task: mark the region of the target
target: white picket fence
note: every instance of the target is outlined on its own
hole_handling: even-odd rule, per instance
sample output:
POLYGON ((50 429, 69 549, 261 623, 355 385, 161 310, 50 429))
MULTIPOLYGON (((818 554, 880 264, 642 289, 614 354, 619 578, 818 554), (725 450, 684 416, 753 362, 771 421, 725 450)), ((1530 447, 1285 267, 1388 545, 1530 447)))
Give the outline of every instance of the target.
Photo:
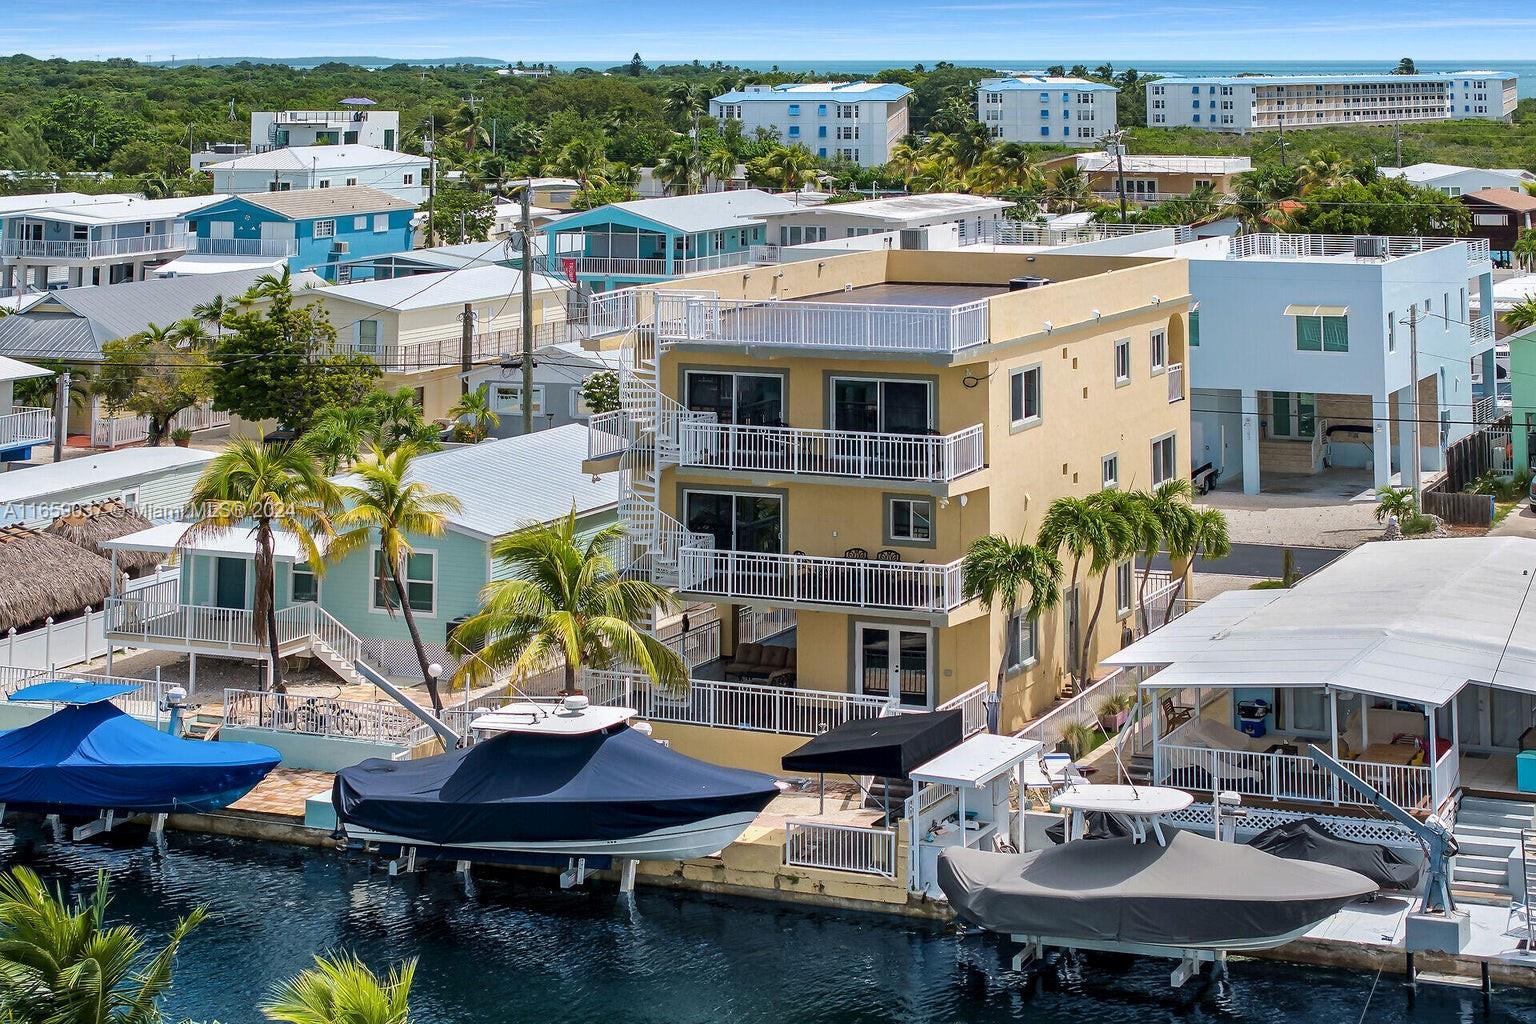
MULTIPOLYGON (((120 446, 140 443, 148 440, 150 417, 141 416, 117 416, 93 419, 91 430, 91 445, 96 448, 113 449, 120 446)), ((170 430, 181 428, 196 431, 227 425, 231 422, 231 414, 223 411, 216 411, 207 403, 183 410, 172 419, 170 430)))
MULTIPOLYGON (((108 648, 105 631, 108 614, 106 610, 87 607, 79 616, 57 622, 50 618, 41 625, 25 631, 10 629, 0 639, 0 667, 34 672, 79 664, 105 656, 108 648)), ((127 596, 175 600, 179 587, 179 569, 167 569, 154 574, 126 581, 127 596)))
POLYGON ((788 819, 785 824, 785 865, 836 870, 894 878, 898 873, 897 834, 894 829, 864 826, 811 819, 788 819))

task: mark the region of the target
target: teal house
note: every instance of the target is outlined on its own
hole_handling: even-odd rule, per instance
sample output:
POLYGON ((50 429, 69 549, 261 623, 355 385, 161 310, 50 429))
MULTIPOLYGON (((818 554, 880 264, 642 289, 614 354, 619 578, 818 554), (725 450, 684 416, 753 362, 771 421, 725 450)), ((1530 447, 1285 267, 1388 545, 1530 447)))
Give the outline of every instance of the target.
POLYGON ((1536 449, 1532 443, 1532 435, 1536 430, 1536 326, 1501 339, 1501 343, 1508 344, 1508 372, 1512 413, 1511 432, 1512 464, 1517 471, 1532 466, 1532 456, 1536 449))
MULTIPOLYGON (((452 448, 417 459, 412 479, 460 499, 461 511, 450 513, 442 537, 410 537, 413 552, 406 571, 410 605, 430 658, 450 671, 456 663, 447 648, 448 635, 459 622, 479 609, 481 588, 507 570, 491 557, 492 542, 520 528, 559 519, 576 509, 579 528, 589 533, 616 521, 619 486, 617 473, 594 477, 580 470, 587 451, 587 426, 573 423, 528 435, 452 448)), ((245 529, 181 545, 185 525, 173 522, 109 542, 116 550, 180 551, 181 569, 178 594, 112 599, 107 620, 107 636, 130 646, 185 652, 195 660, 198 655, 262 658, 251 613, 254 602, 254 537, 245 529)), ((354 661, 362 660, 387 676, 419 681, 420 670, 392 583, 383 573, 377 547, 354 553, 317 576, 292 536, 281 535, 277 544, 276 598, 282 654, 315 656, 347 679, 354 661)))
POLYGON ((235 195, 188 217, 188 230, 195 237, 190 248, 203 261, 228 261, 233 269, 247 268, 259 260, 285 259, 293 272, 310 271, 335 284, 347 281, 349 261, 410 251, 413 244, 414 204, 364 184, 328 188, 314 188, 235 195))
POLYGON ((767 242, 765 217, 797 209, 794 200, 754 189, 746 189, 646 199, 610 204, 562 217, 545 228, 548 252, 561 254, 551 260, 550 273, 572 272, 595 292, 750 263, 752 246, 767 242))

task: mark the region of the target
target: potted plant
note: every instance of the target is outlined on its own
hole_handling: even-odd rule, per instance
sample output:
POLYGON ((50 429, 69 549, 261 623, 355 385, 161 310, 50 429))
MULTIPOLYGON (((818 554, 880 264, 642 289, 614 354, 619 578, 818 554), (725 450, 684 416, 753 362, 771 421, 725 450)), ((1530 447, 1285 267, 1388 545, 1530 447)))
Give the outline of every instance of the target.
POLYGON ((170 437, 172 441, 176 446, 185 448, 189 446, 192 434, 191 429, 184 427, 178 427, 170 432, 170 437))
POLYGON ((1102 737, 1100 731, 1093 726, 1086 723, 1070 723, 1064 728, 1061 743, 1067 753, 1074 761, 1081 758, 1097 747, 1102 737))
POLYGON ((1100 728, 1108 735, 1118 733, 1128 718, 1135 699, 1128 692, 1108 696, 1096 706, 1096 715, 1100 728))

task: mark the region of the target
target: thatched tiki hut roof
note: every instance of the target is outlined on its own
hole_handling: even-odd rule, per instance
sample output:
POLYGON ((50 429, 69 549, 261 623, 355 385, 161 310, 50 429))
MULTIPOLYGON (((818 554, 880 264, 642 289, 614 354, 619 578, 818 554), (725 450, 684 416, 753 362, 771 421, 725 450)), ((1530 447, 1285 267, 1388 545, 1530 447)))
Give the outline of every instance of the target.
POLYGON ((111 563, 98 555, 56 537, 21 526, 0 526, 0 633, 13 627, 19 629, 50 617, 58 618, 80 612, 87 606, 99 609, 115 589, 111 563))
MULTIPOLYGON (((101 547, 102 543, 150 528, 154 524, 116 498, 105 501, 83 505, 57 518, 47 527, 45 532, 109 560, 112 555, 101 547)), ((154 570, 166 556, 153 552, 124 550, 117 553, 117 567, 134 578, 154 570)))

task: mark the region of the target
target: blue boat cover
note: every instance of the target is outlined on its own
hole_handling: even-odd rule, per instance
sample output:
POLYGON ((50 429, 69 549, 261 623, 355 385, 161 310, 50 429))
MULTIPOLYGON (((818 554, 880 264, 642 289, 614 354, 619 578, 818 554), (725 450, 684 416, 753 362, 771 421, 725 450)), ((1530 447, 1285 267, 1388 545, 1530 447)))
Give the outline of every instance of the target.
POLYGON ((253 743, 193 741, 174 737, 139 721, 113 705, 105 702, 66 706, 34 724, 0 734, 0 800, 11 810, 37 810, 54 813, 66 810, 113 810, 143 813, 206 811, 223 807, 246 793, 281 761, 279 753, 271 748, 253 743))
POLYGON ((137 692, 140 686, 89 682, 77 680, 52 680, 20 688, 7 698, 14 702, 37 702, 71 704, 86 704, 109 700, 114 697, 137 692))
POLYGON ((340 820, 389 835, 445 846, 481 843, 555 842, 624 839, 725 814, 762 811, 778 792, 771 776, 707 763, 679 754, 627 726, 587 734, 557 736, 509 732, 439 756, 405 761, 371 759, 337 772, 332 795, 340 820))

